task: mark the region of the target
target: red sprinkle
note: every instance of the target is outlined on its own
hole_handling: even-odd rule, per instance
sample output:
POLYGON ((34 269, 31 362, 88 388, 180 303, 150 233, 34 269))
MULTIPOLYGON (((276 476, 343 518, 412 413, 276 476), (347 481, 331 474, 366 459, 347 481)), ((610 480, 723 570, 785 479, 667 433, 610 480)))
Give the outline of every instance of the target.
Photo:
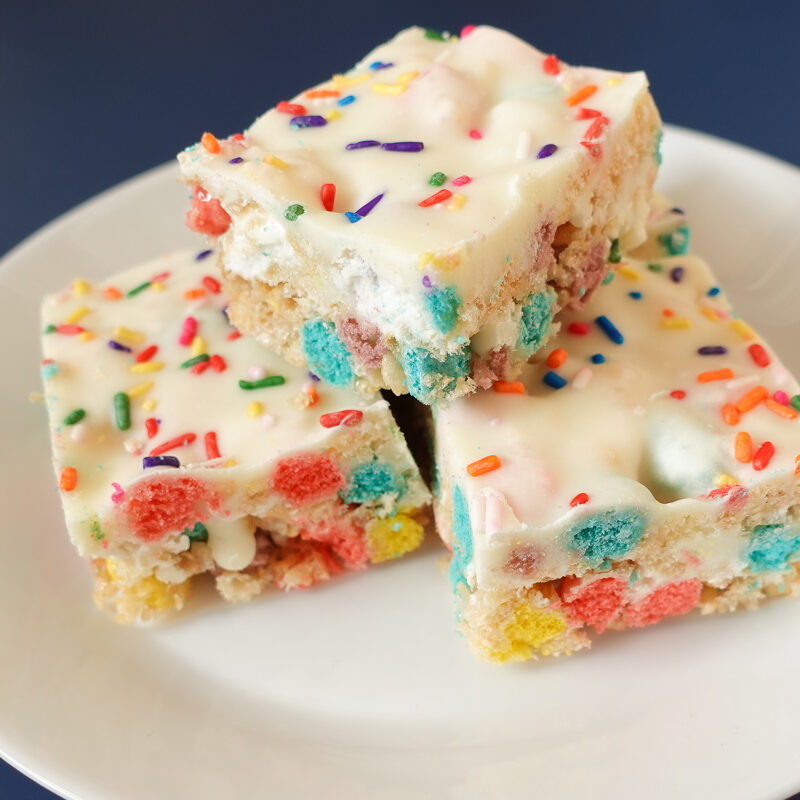
POLYGON ((230 138, 235 141, 238 142, 243 142, 245 138, 244 134, 242 133, 233 133, 230 138))
POLYGON ((684 399, 686 396, 686 392, 683 390, 674 390, 670 392, 670 396, 676 399, 684 399))
POLYGON ((336 191, 335 183, 326 183, 321 186, 320 195, 322 204, 326 211, 333 211, 336 191))
POLYGON ((352 409, 348 409, 340 411, 324 414, 320 416, 319 421, 323 428, 333 428, 343 424, 346 426, 354 426, 361 422, 363 415, 363 411, 352 409))
POLYGON ((582 492, 573 497, 570 503, 570 507, 574 507, 585 504, 590 500, 588 494, 582 492))
POLYGON ((457 186, 461 186, 467 184, 471 182, 472 178, 466 175, 462 175, 456 178, 451 181, 453 185, 457 186))
POLYGON ((460 33, 460 38, 465 38, 473 32, 476 26, 471 24, 463 27, 460 33))
POLYGON ((186 433, 182 435, 169 440, 151 450, 150 455, 155 457, 175 448, 187 445, 193 443, 197 436, 193 433, 186 433))
POLYGON ((578 335, 583 336, 588 334, 590 329, 588 323, 574 321, 570 323, 567 327, 567 332, 573 335, 578 335))
POLYGON ((763 346, 757 343, 754 343, 748 346, 748 351, 754 363, 758 366, 762 368, 770 365, 771 361, 769 355, 763 346))
POLYGON ((588 119, 596 118, 601 116, 601 112, 597 110, 581 107, 576 115, 575 119, 579 121, 583 120, 588 119))
POLYGON ((429 207, 442 202, 452 197, 452 191, 445 189, 443 189, 423 200, 417 204, 421 207, 429 207))
POLYGON ((590 156, 596 159, 601 158, 603 153, 602 147, 599 143, 587 141, 581 141, 580 144, 586 148, 589 152, 590 156))
POLYGON ((137 355, 135 359, 136 363, 143 363, 148 361, 155 356, 159 349, 157 345, 150 345, 139 353, 137 355))
POLYGON ((757 471, 762 470, 767 467, 775 453, 775 447, 771 442, 766 441, 758 448, 753 456, 752 461, 753 468, 757 471))
POLYGON ((158 432, 159 428, 158 421, 154 418, 147 418, 145 421, 145 426, 148 438, 153 439, 158 432))
POLYGON ((483 138, 482 133, 476 129, 473 129, 469 131, 469 135, 471 139, 479 140, 483 138))
POLYGON ((219 373, 224 371, 227 367, 225 360, 219 354, 214 354, 210 356, 208 363, 214 371, 219 373))
POLYGON ((61 324, 56 327, 56 332, 60 334, 69 335, 76 335, 80 333, 84 332, 85 329, 81 326, 76 324, 61 324))
POLYGON ((212 431, 205 434, 204 439, 206 454, 208 460, 215 459, 220 457, 217 440, 216 433, 212 431))
POLYGON ((608 125, 610 121, 607 117, 601 115, 594 120, 587 129, 584 135, 585 140, 591 140, 599 138, 600 136, 608 125))
POLYGON ((201 282, 206 289, 215 294, 219 293, 221 290, 221 285, 218 280, 208 274, 202 278, 201 282))
POLYGON ((207 361, 201 361, 194 364, 190 369, 190 373, 197 375, 201 374, 209 368, 210 364, 210 359, 207 361))
POLYGON ((152 278, 151 281, 153 283, 159 283, 163 282, 169 278, 171 273, 169 271, 165 271, 160 273, 152 278))
POLYGON ((551 75, 558 75, 560 71, 559 61, 555 55, 551 54, 545 57, 543 61, 543 69, 546 74, 551 75))
POLYGON ((233 341, 241 337, 242 335, 240 331, 236 330, 234 330, 229 333, 226 337, 228 341, 233 341))
POLYGON ((302 116, 306 114, 306 109, 304 105, 289 103, 285 101, 280 101, 276 107, 276 111, 283 113, 290 114, 293 116, 302 116))

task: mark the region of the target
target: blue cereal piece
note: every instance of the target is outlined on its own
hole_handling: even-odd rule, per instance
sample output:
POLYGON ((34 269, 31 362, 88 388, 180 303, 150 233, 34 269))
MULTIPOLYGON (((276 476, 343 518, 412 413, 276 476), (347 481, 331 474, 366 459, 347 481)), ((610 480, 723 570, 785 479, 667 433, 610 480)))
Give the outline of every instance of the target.
POLYGON ((640 540, 645 530, 645 519, 640 513, 634 510, 613 511, 609 510, 583 518, 567 530, 566 537, 568 547, 577 552, 592 566, 598 567, 607 559, 618 559, 627 554, 640 540))
POLYGON ((689 248, 690 232, 688 226, 682 225, 674 230, 658 236, 658 241, 662 246, 668 255, 674 256, 687 254, 689 248))
POLYGON ((757 525, 753 530, 747 553, 748 564, 752 572, 782 571, 789 569, 789 561, 791 557, 800 553, 800 529, 796 528, 787 530, 784 525, 776 524, 757 525))
POLYGON ((346 503, 367 503, 389 493, 395 493, 399 497, 404 492, 406 485, 404 478, 393 470, 390 465, 382 461, 375 460, 357 465, 351 472, 346 489, 339 494, 346 503))
POLYGON ((343 387, 351 385, 354 377, 349 352, 336 332, 334 323, 320 319, 307 321, 303 326, 301 334, 302 348, 311 371, 332 385, 343 387))
POLYGON ((460 298, 454 286, 444 287, 432 287, 425 292, 424 301, 427 308, 432 317, 435 328, 442 333, 448 333, 454 329, 458 319, 458 311, 460 304, 460 298))
POLYGON ((556 297, 555 292, 549 288, 545 292, 531 293, 523 303, 521 310, 520 332, 517 347, 529 356, 542 347, 551 332, 553 308, 556 297))
POLYGON ((447 355, 444 360, 439 360, 425 348, 411 348, 404 351, 402 357, 402 364, 406 377, 406 383, 411 394, 420 401, 430 405, 441 399, 436 393, 441 392, 443 397, 449 396, 455 388, 457 379, 468 376, 470 361, 470 350, 468 346, 464 346, 461 351, 447 355))
POLYGON ((453 491, 453 538, 452 542, 453 554, 450 564, 448 575, 454 591, 457 591, 460 583, 469 589, 466 577, 466 571, 473 557, 473 546, 471 525, 468 507, 466 499, 460 486, 456 485, 453 491))

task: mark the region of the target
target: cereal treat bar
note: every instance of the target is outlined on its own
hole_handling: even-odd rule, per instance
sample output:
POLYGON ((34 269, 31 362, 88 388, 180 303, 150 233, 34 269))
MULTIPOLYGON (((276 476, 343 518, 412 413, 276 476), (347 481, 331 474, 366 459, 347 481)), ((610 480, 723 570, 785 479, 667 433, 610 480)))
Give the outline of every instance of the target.
POLYGON ((231 299, 231 319, 241 330, 331 384, 369 392, 379 388, 413 395, 427 405, 468 393, 497 379, 511 379, 554 331, 552 317, 560 307, 581 306, 624 250, 642 242, 651 189, 659 162, 660 121, 643 72, 625 74, 568 65, 499 29, 479 27, 463 30, 460 38, 418 28, 406 29, 351 69, 269 110, 244 133, 220 140, 210 133, 178 156, 184 180, 194 188, 188 226, 219 239, 220 261, 231 299))
POLYGON ((685 244, 687 233, 680 211, 663 207, 653 214, 655 234, 644 250, 661 256, 624 260, 585 310, 564 313, 561 331, 537 361, 526 366, 519 381, 495 383, 493 389, 454 401, 435 415, 438 480, 436 513, 440 532, 452 551, 449 571, 461 628, 473 649, 485 659, 502 662, 569 653, 589 646, 591 631, 643 627, 696 609, 705 613, 755 607, 768 597, 800 593, 800 422, 800 387, 772 351, 747 324, 733 314, 708 267, 696 257, 667 255, 685 244))
POLYGON ((81 556, 91 561, 96 582, 95 601, 122 622, 146 621, 183 606, 192 576, 210 572, 222 597, 231 601, 250 600, 266 587, 307 588, 346 568, 357 569, 401 555, 419 546, 424 532, 419 518, 430 498, 385 400, 321 384, 243 336, 229 324, 220 283, 191 253, 177 252, 121 274, 96 287, 81 279, 44 301, 43 373, 56 471, 69 533, 81 556))

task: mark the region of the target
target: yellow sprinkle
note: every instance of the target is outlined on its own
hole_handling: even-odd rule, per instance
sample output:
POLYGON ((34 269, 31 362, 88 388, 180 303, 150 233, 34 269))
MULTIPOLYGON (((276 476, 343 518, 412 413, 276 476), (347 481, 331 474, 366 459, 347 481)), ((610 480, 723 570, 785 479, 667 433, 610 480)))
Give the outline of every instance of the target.
POLYGON ((361 84, 371 79, 372 75, 368 73, 355 76, 348 76, 337 74, 332 77, 332 84, 334 88, 339 89, 347 88, 361 84))
POLYGON ((426 267, 433 259, 433 253, 429 252, 424 252, 420 254, 418 264, 419 268, 422 269, 426 267))
POLYGON ((719 322, 719 317, 715 310, 710 307, 706 306, 701 306, 700 310, 704 317, 708 319, 713 322, 719 322))
POLYGON ((131 330, 121 326, 117 326, 113 332, 113 339, 131 344, 140 344, 145 340, 145 336, 140 332, 131 330))
POLYGON ((75 324, 87 314, 88 314, 90 310, 87 306, 82 306, 74 311, 64 320, 64 324, 75 324))
POLYGON ((626 265, 621 265, 617 267, 617 272, 623 276, 631 280, 641 280, 641 274, 637 271, 633 269, 626 265))
POLYGON ((84 342, 89 341, 95 338, 95 334, 90 331, 82 331, 78 336, 79 340, 84 342))
POLYGON ((466 201, 466 196, 462 194, 454 194, 449 201, 447 205, 447 210, 460 210, 466 201))
POLYGON ((86 280, 82 279, 76 279, 73 284, 72 289, 73 295, 78 296, 82 296, 88 294, 91 290, 91 285, 86 280))
POLYGON ((377 93, 388 95, 399 95, 407 90, 407 85, 399 84, 376 83, 372 85, 372 90, 377 93))
POLYGON ((621 79, 617 77, 612 77, 607 80, 607 86, 611 87, 615 87, 621 83, 621 79))
POLYGON ((148 399, 143 402, 141 406, 142 410, 150 412, 156 408, 156 401, 152 399, 148 399))
POLYGON ((252 418, 258 417, 262 414, 263 408, 261 403, 257 401, 253 401, 248 404, 247 409, 247 415, 252 418))
POLYGON ((151 380, 137 385, 133 387, 126 392, 130 398, 136 398, 148 392, 153 388, 154 384, 151 380))
POLYGON ((148 362, 136 363, 130 366, 129 371, 133 373, 138 374, 160 371, 164 366, 164 362, 149 361, 148 362))
POLYGON ((342 114, 337 109, 333 109, 324 114, 324 118, 328 121, 332 121, 341 118, 342 114))
POLYGON ((660 323, 660 327, 668 329, 686 329, 691 327, 691 320, 684 318, 668 317, 670 318, 663 318, 660 323))
POLYGON ((419 72, 415 70, 403 73, 397 78, 397 82, 401 84, 408 84, 418 76, 419 72))
POLYGON ((266 154, 263 158, 263 162, 280 169, 286 169, 288 165, 281 159, 271 154, 266 154))
POLYGON ((448 270, 457 267, 460 263, 460 254, 455 250, 447 250, 434 254, 432 261, 434 266, 443 270, 448 270))
POLYGON ((727 485, 736 485, 738 482, 736 478, 726 473, 722 473, 717 475, 715 479, 715 485, 718 487, 723 487, 727 485))
POLYGON ((165 286, 162 282, 151 282, 150 289, 151 291, 155 291, 159 292, 164 290, 165 286))
POLYGON ((742 320, 732 320, 729 326, 745 341, 751 341, 755 339, 756 335, 750 326, 742 320))
POLYGON ((232 467, 237 465, 237 463, 235 459, 229 459, 225 462, 224 462, 223 466, 228 467, 232 467))
POLYGON ((206 343, 204 339, 199 336, 195 336, 191 343, 191 348, 190 352, 192 357, 194 357, 205 354, 207 351, 206 343))

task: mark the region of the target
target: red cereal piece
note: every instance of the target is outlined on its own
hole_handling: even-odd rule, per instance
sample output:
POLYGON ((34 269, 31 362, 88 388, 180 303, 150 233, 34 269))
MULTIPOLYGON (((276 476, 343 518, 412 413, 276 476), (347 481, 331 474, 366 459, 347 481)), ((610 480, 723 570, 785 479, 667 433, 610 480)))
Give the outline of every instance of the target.
POLYGON ((135 359, 136 363, 144 363, 150 360, 155 356, 159 349, 157 345, 151 345, 146 348, 138 353, 135 359))
POLYGON ((624 622, 629 627, 642 627, 657 623, 666 618, 687 613, 693 609, 699 601, 702 586, 702 582, 696 578, 691 580, 669 583, 661 586, 654 591, 635 603, 631 604, 624 612, 624 622))
POLYGON ((206 190, 198 186, 194 191, 191 207, 186 213, 185 224, 195 232, 211 236, 220 236, 230 227, 231 219, 227 212, 223 209, 219 201, 211 196, 206 190))
POLYGON ((336 192, 335 184, 331 183, 326 183, 321 186, 320 193, 321 202, 326 211, 333 211, 336 192))
POLYGON ((158 433, 159 427, 158 421, 154 418, 147 418, 145 421, 145 427, 148 438, 151 439, 155 437, 158 433))
POLYGON ((223 357, 217 354, 214 354, 210 356, 208 363, 209 365, 214 371, 219 373, 225 371, 227 364, 223 357))
POLYGON ((345 486, 345 479, 335 460, 327 454, 307 453, 282 459, 277 465, 272 475, 271 483, 274 490, 292 506, 298 507, 335 496, 337 492, 345 486))
POLYGON ((317 542, 325 545, 351 569, 360 569, 365 568, 369 560, 369 552, 364 535, 363 529, 348 519, 332 521, 325 521, 307 529, 301 530, 300 538, 307 541, 317 542))
POLYGON ((320 416, 319 421, 323 428, 333 428, 342 424, 346 426, 354 426, 361 422, 363 415, 362 411, 354 409, 348 409, 335 412, 326 413, 320 416))
POLYGON ((556 369, 562 365, 567 359, 567 351, 562 348, 555 348, 548 356, 546 362, 549 367, 553 369, 556 369))
POLYGON ((208 274, 202 278, 201 282, 206 289, 211 292, 215 294, 220 293, 221 289, 221 285, 218 280, 208 274))
POLYGON ((588 582, 576 577, 567 577, 560 582, 559 593, 563 603, 563 610, 571 624, 592 624, 600 634, 621 613, 627 588, 625 580, 615 577, 607 577, 588 582))
POLYGON ((573 497, 569 504, 571 508, 588 503, 590 499, 588 493, 582 492, 573 497))
POLYGON ((151 456, 156 456, 161 455, 173 449, 193 443, 196 439, 196 434, 189 432, 173 438, 152 449, 149 454, 151 456))
POLYGON ((302 116, 306 114, 306 109, 304 105, 289 103, 285 101, 280 101, 276 106, 277 111, 295 116, 302 116))
POLYGON ((560 67, 558 59, 555 55, 551 54, 545 57, 542 64, 544 72, 549 75, 558 75, 560 72, 560 67))
POLYGON ((755 343, 748 346, 748 351, 754 363, 758 366, 762 368, 769 366, 771 362, 770 356, 766 350, 761 344, 755 343))
POLYGON ((567 332, 573 335, 583 336, 588 334, 590 329, 588 324, 584 322, 574 321, 567 326, 567 332))
POLYGON ((775 453, 775 446, 769 441, 765 441, 756 451, 753 455, 752 460, 753 467, 756 471, 760 471, 768 466, 775 453))
POLYGON ((204 437, 204 442, 206 453, 206 457, 210 460, 220 458, 220 452, 218 446, 216 433, 213 431, 208 431, 204 437))

